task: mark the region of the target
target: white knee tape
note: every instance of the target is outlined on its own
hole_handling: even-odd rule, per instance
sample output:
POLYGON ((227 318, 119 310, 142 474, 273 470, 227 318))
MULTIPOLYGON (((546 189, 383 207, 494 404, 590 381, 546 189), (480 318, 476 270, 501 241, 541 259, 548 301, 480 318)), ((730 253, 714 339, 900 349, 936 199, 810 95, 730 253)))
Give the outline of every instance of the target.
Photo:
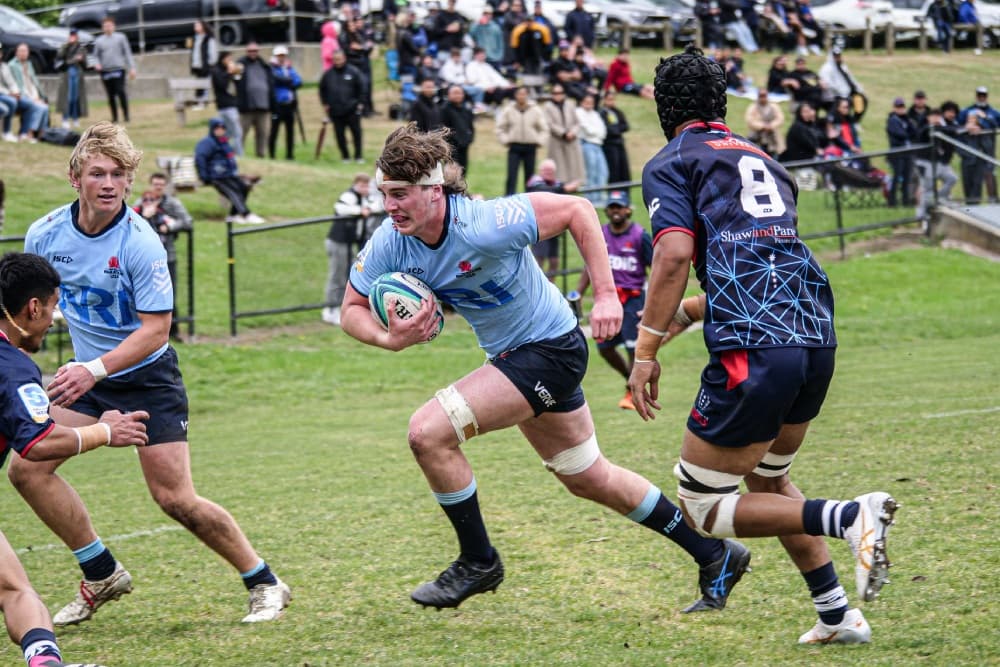
POLYGON ((771 452, 767 452, 754 470, 754 473, 759 476, 772 478, 781 476, 787 473, 796 455, 795 453, 787 455, 779 455, 771 452))
POLYGON ((445 412, 458 437, 459 442, 462 443, 479 434, 479 425, 471 408, 466 400, 453 384, 436 392, 435 397, 445 412))
POLYGON ((551 472, 563 475, 573 475, 578 474, 586 470, 594 464, 600 456, 600 452, 595 433, 586 440, 575 446, 558 453, 550 459, 543 461, 544 466, 551 472))
POLYGON ((742 480, 741 476, 712 470, 691 464, 682 459, 674 468, 674 474, 679 479, 678 496, 695 525, 695 530, 704 537, 735 537, 734 522, 735 509, 739 498, 739 485, 742 480), (705 524, 712 509, 717 507, 716 516, 711 531, 705 530, 705 524))

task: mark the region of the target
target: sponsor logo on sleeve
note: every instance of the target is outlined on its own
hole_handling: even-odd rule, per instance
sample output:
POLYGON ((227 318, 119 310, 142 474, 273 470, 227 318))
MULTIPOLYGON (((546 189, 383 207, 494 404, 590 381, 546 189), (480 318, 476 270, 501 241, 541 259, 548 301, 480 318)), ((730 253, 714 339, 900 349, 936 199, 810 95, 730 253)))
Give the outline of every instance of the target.
POLYGON ((49 418, 49 400, 46 393, 43 388, 36 383, 29 383, 20 386, 17 390, 18 395, 31 418, 37 423, 44 423, 49 418))

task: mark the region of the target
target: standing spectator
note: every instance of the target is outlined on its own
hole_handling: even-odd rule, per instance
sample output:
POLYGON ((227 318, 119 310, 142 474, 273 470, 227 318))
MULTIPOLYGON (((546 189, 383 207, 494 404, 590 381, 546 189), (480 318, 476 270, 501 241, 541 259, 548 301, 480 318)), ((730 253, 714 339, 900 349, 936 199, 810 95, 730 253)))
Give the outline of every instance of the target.
POLYGON ((441 115, 442 125, 452 131, 445 137, 452 148, 452 158, 463 168, 463 178, 468 178, 469 162, 469 149, 475 138, 474 113, 466 101, 465 94, 462 87, 458 85, 450 85, 447 90, 447 98, 441 109, 441 115))
POLYGON ((324 322, 336 326, 340 325, 341 307, 352 260, 380 221, 384 212, 381 194, 371 190, 371 177, 363 172, 354 176, 351 187, 340 196, 334 206, 334 215, 339 219, 332 221, 325 243, 328 260, 328 274, 324 297, 325 306, 322 311, 321 317, 324 322), (347 221, 341 218, 354 218, 347 221))
POLYGON ((434 38, 438 47, 438 59, 443 60, 447 58, 453 48, 461 49, 467 28, 467 21, 455 8, 456 0, 447 0, 446 9, 439 11, 436 16, 433 28, 434 38))
POLYGON ((528 89, 522 85, 515 89, 514 101, 503 107, 496 122, 496 133, 500 144, 508 148, 505 193, 509 195, 516 194, 519 168, 523 165, 525 187, 535 168, 535 163, 538 147, 547 143, 548 127, 544 112, 529 97, 528 89))
POLYGON ((483 91, 482 101, 486 104, 498 104, 513 96, 515 88, 511 82, 500 74, 488 61, 486 51, 478 46, 473 49, 473 58, 465 67, 465 74, 468 85, 473 86, 483 91))
POLYGON ((917 90, 914 94, 912 103, 907 112, 907 117, 913 125, 917 134, 921 134, 928 125, 930 109, 927 103, 927 98, 926 93, 922 90, 917 90))
POLYGON ((564 30, 567 40, 571 42, 578 36, 582 38, 584 46, 589 49, 593 49, 595 43, 596 35, 594 18, 584 7, 585 0, 575 0, 575 5, 574 9, 567 13, 564 25, 564 30))
POLYGON ((179 198, 167 194, 169 180, 166 174, 155 171, 149 178, 150 189, 142 194, 141 198, 133 204, 133 208, 149 222, 157 233, 167 253, 167 265, 174 296, 173 314, 170 327, 169 338, 177 342, 182 342, 179 333, 177 303, 178 285, 176 241, 180 232, 192 230, 192 218, 179 198))
MULTIPOLYGON (((914 205, 909 196, 912 177, 913 163, 912 154, 904 153, 888 156, 888 161, 892 169, 892 179, 888 194, 888 205, 893 208, 899 204, 906 206, 914 205)), ((915 138, 915 129, 907 116, 907 108, 904 98, 896 97, 893 103, 893 109, 887 118, 886 127, 890 148, 902 148, 910 146, 915 138)))
POLYGON ((545 27, 548 31, 552 38, 552 43, 549 44, 549 50, 545 55, 545 62, 551 61, 553 55, 551 50, 558 38, 558 26, 554 25, 552 21, 543 14, 542 0, 534 0, 533 7, 532 19, 535 24, 545 27))
POLYGON ((237 78, 242 76, 242 66, 233 61, 232 54, 228 51, 221 51, 218 55, 218 62, 210 69, 214 97, 218 115, 224 122, 226 129, 226 134, 230 139, 231 146, 237 156, 243 156, 243 141, 242 128, 238 106, 237 89, 237 78))
POLYGON ((469 30, 469 35, 477 47, 485 51, 485 61, 494 67, 501 67, 504 59, 504 38, 503 31, 498 22, 494 20, 494 9, 488 3, 484 8, 482 14, 476 23, 469 30))
POLYGON ((422 27, 414 27, 414 15, 412 9, 404 9, 399 15, 397 29, 396 47, 399 57, 399 71, 401 76, 408 75, 415 76, 424 48, 427 44, 427 37, 422 27))
POLYGON ((106 92, 113 122, 117 123, 119 118, 118 103, 120 103, 124 122, 130 122, 126 78, 135 79, 136 69, 128 39, 122 34, 115 31, 116 25, 113 17, 107 15, 101 22, 102 33, 94 40, 93 53, 96 59, 95 70, 99 72, 106 92))
MULTIPOLYGON (((579 128, 580 142, 585 168, 586 187, 591 188, 598 188, 607 185, 609 172, 607 161, 604 154, 603 145, 607 132, 607 128, 603 119, 596 109, 596 99, 594 95, 586 94, 575 111, 579 128)), ((598 209, 602 208, 606 199, 606 191, 597 189, 587 192, 584 196, 598 209)))
POLYGON ((936 40, 943 52, 948 53, 951 47, 952 26, 955 21, 956 12, 952 0, 933 0, 927 11, 927 18, 932 21, 936 31, 936 40))
POLYGON ((694 4, 694 13, 700 22, 704 44, 708 49, 713 50, 721 48, 725 45, 725 33, 721 21, 722 10, 718 0, 696 0, 694 4))
POLYGON ((369 117, 375 114, 372 96, 372 90, 373 86, 371 64, 371 54, 375 47, 373 33, 360 14, 349 21, 346 28, 340 35, 341 50, 346 53, 348 64, 353 65, 362 74, 365 85, 363 116, 369 117))
MULTIPOLYGON (((864 89, 850 71, 848 67, 844 62, 842 47, 834 46, 831 50, 826 60, 819 70, 819 77, 820 85, 823 89, 823 101, 829 101, 839 97, 849 100, 853 106, 856 96, 864 94, 864 89)), ((859 122, 862 112, 856 117, 859 122)))
POLYGON ((789 129, 786 138, 786 150, 778 156, 781 162, 788 162, 810 160, 815 160, 823 155, 823 151, 829 140, 824 126, 817 119, 816 109, 810 103, 801 103, 795 111, 795 119, 789 129))
MULTIPOLYGON (((578 191, 581 185, 580 181, 573 181, 565 183, 558 179, 556 163, 550 159, 543 159, 538 167, 538 173, 531 176, 526 182, 526 192, 545 192, 557 194, 568 194, 578 191)), ((539 265, 544 270, 551 281, 555 282, 560 270, 562 234, 545 239, 541 239, 532 245, 532 254, 539 265)))
POLYGON ((551 99, 543 105, 549 133, 547 145, 547 156, 555 161, 565 179, 570 181, 577 180, 583 182, 586 177, 582 151, 579 140, 580 130, 579 120, 576 114, 576 102, 568 98, 562 85, 554 85, 551 90, 551 99))
MULTIPOLYGON (((35 255, 24 253, 7 253, 0 260, 0 299, 5 317, 0 320, 0 358, 4 380, 0 388, 0 466, 11 452, 32 461, 60 461, 103 446, 145 445, 148 441, 142 420, 150 418, 147 412, 135 412, 125 415, 118 411, 101 413, 99 423, 77 428, 54 423, 39 368, 30 360, 29 355, 39 350, 58 305, 60 276, 47 261, 35 255)), ((0 531, 0 604, 9 638, 20 646, 27 667, 83 667, 79 664, 64 665, 48 610, 31 585, 24 569, 7 539, 0 531)))
POLYGON ((547 26, 535 21, 531 14, 523 14, 521 23, 512 31, 510 39, 516 65, 522 73, 532 75, 543 74, 545 66, 548 62, 553 41, 553 37, 547 26))
POLYGON ((274 99, 274 79, 271 67, 260 58, 259 45, 253 40, 246 45, 246 55, 239 60, 242 70, 241 76, 237 81, 237 98, 243 141, 248 140, 250 129, 254 131, 255 147, 255 156, 265 158, 269 136, 269 122, 274 99))
POLYGON ((346 133, 350 128, 354 149, 354 160, 359 163, 363 162, 362 153, 362 139, 361 116, 363 111, 364 85, 363 75, 354 67, 348 64, 346 55, 342 50, 333 53, 333 66, 322 75, 319 87, 319 98, 326 114, 334 126, 337 143, 343 163, 349 162, 351 156, 348 149, 346 133))
POLYGON ((622 46, 608 68, 607 76, 604 83, 604 91, 614 90, 620 93, 640 96, 646 99, 653 99, 653 86, 649 84, 639 84, 633 78, 630 66, 630 50, 622 46))
POLYGON ((950 164, 955 149, 953 145, 945 141, 932 141, 932 133, 955 139, 957 135, 958 127, 955 119, 958 109, 955 102, 944 102, 941 109, 930 109, 927 118, 928 122, 922 127, 916 138, 916 142, 932 144, 926 151, 916 155, 914 161, 917 173, 920 179, 920 188, 915 217, 922 219, 926 217, 930 205, 935 199, 946 200, 950 198, 951 191, 958 179, 950 164), (941 188, 937 190, 936 179, 942 180, 941 188), (946 120, 943 111, 946 107, 950 118, 946 120))
POLYGON ((435 81, 431 79, 424 79, 420 84, 420 93, 410 109, 408 120, 414 122, 421 131, 425 132, 442 127, 441 107, 438 98, 438 87, 435 81))
POLYGON ((234 152, 226 135, 224 122, 219 118, 209 119, 209 133, 199 141, 195 148, 195 162, 200 179, 205 183, 211 185, 230 202, 231 208, 225 221, 243 224, 261 224, 266 221, 256 214, 251 212, 246 203, 251 187, 246 178, 240 176, 234 152))
POLYGON ((324 72, 333 66, 333 54, 341 48, 339 41, 336 22, 331 20, 323 23, 321 27, 321 52, 322 66, 324 72))
POLYGON ((503 16, 501 23, 501 28, 504 36, 505 52, 503 62, 503 66, 516 66, 516 55, 511 38, 514 30, 524 21, 526 15, 523 0, 511 0, 509 8, 503 16))
POLYGON ((624 134, 631 128, 623 111, 617 107, 615 93, 611 91, 606 91, 603 102, 599 111, 607 129, 607 133, 604 141, 603 148, 608 167, 608 177, 609 183, 624 183, 632 180, 630 170, 629 160, 624 138, 624 134))
MULTIPOLYGON (((623 320, 621 330, 612 338, 598 341, 597 346, 601 357, 627 381, 634 363, 638 327, 645 300, 645 284, 649 268, 652 263, 653 246, 650 234, 640 225, 631 220, 630 198, 626 192, 617 190, 610 193, 605 211, 609 223, 602 226, 602 231, 607 248, 616 290, 623 307, 623 320), (618 346, 624 346, 627 356, 623 357, 618 350, 618 346)), ((624 397, 617 403, 620 409, 635 410, 631 392, 626 385, 624 397)), ((576 291, 582 296, 590 285, 589 273, 582 271, 576 291)))
POLYGON ((767 88, 759 88, 757 96, 757 100, 749 105, 745 112, 744 119, 749 130, 747 138, 762 148, 771 156, 776 158, 785 151, 784 128, 784 115, 779 105, 769 101, 767 88))
MULTIPOLYGON (((202 20, 196 20, 193 25, 194 35, 191 47, 190 70, 192 75, 200 78, 209 77, 212 67, 218 62, 218 54, 217 43, 215 38, 202 20)), ((195 92, 199 103, 197 108, 203 109, 206 97, 207 89, 200 89, 195 92)))
POLYGON ((29 55, 29 48, 27 44, 21 42, 16 48, 14 58, 9 62, 9 66, 19 99, 19 107, 29 109, 31 113, 26 114, 22 121, 20 140, 32 143, 36 143, 42 131, 49 126, 49 108, 29 55))
POLYGON ((57 107, 63 119, 62 127, 66 129, 71 127, 79 128, 80 124, 79 119, 88 115, 88 105, 84 75, 86 68, 87 51, 85 46, 80 43, 77 29, 71 28, 67 41, 60 49, 57 56, 57 63, 61 63, 62 74, 57 95, 57 107))
MULTIPOLYGON (((989 166, 987 162, 972 153, 961 152, 961 169, 963 189, 966 205, 979 205, 982 201, 982 192, 989 166)), ((982 110, 976 109, 965 115, 965 122, 963 128, 963 142, 970 148, 988 154, 995 148, 995 142, 992 136, 983 132, 984 127, 990 123, 982 110)))
MULTIPOLYGON (((975 92, 976 102, 959 113, 958 120, 959 124, 965 124, 968 115, 973 114, 977 115, 976 125, 983 130, 997 130, 1000 126, 1000 111, 989 104, 987 86, 978 86, 975 92)), ((997 201, 997 187, 994 168, 991 164, 980 161, 985 171, 983 177, 987 190, 988 196, 991 201, 997 201)), ((981 145, 986 153, 994 157, 996 156, 996 134, 978 134, 975 142, 981 145)))
POLYGON ((272 51, 273 59, 271 66, 274 84, 274 107, 272 112, 269 142, 269 157, 274 160, 276 152, 276 145, 281 126, 285 125, 286 139, 286 160, 294 160, 295 126, 296 115, 298 108, 296 91, 302 84, 302 80, 288 56, 288 48, 283 45, 276 45, 272 51))

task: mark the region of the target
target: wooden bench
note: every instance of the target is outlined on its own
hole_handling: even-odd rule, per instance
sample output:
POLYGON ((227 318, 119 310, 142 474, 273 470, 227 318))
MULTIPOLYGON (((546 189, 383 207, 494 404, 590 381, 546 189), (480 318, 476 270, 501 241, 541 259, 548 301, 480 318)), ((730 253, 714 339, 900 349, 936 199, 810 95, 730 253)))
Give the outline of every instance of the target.
POLYGON ((158 167, 167 174, 174 191, 194 191, 201 182, 197 172, 194 156, 163 156, 157 158, 156 162, 158 167))
POLYGON ((210 78, 172 78, 167 81, 174 103, 174 109, 177 114, 178 123, 182 128, 186 123, 186 109, 200 104, 209 104, 212 100, 212 86, 210 78), (205 96, 200 99, 196 96, 199 90, 206 91, 205 96))

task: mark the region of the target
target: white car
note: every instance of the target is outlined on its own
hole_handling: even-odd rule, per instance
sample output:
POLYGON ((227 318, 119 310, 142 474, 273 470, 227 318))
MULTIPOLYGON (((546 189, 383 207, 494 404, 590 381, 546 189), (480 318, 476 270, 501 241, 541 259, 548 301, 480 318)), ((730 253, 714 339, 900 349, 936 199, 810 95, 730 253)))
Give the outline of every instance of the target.
POLYGON ((810 0, 810 7, 813 15, 819 24, 826 26, 851 30, 863 30, 870 17, 872 28, 880 28, 889 23, 893 12, 893 3, 889 0, 810 0))
MULTIPOLYGON (((933 40, 936 36, 936 31, 932 23, 926 19, 928 9, 934 0, 890 0, 893 7, 891 19, 897 41, 916 40, 919 36, 921 22, 926 22, 926 33, 933 40)), ((987 27, 1000 25, 1000 2, 991 2, 987 0, 977 0, 975 4, 980 22, 987 27)), ((997 45, 1000 31, 985 30, 984 35, 984 44, 987 48, 997 45)), ((956 34, 956 41, 973 44, 976 38, 974 33, 968 35, 964 34, 956 34)))

